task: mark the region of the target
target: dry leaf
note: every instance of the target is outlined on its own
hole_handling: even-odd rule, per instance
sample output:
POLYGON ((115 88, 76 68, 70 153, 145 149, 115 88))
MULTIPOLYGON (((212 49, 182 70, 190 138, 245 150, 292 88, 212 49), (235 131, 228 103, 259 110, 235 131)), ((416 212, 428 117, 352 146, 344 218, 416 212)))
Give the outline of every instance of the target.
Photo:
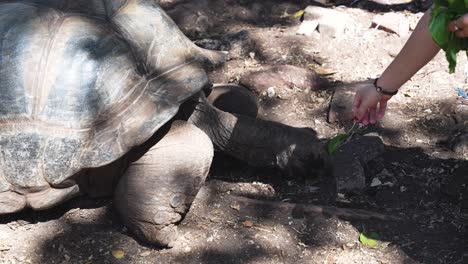
POLYGON ((246 220, 243 222, 243 226, 246 227, 251 227, 255 224, 250 220, 246 220))
POLYGON ((230 206, 231 208, 236 210, 239 211, 240 211, 240 205, 237 203, 232 204, 230 206))
POLYGON ((301 10, 296 12, 293 14, 294 19, 295 18, 298 18, 302 16, 303 14, 304 16, 305 10, 301 10))
POLYGON ((211 212, 216 215, 220 215, 224 213, 219 209, 216 209, 211 212))
POLYGON ((125 252, 123 250, 119 249, 115 250, 114 251, 113 249, 112 254, 116 259, 121 259, 125 256, 125 252))

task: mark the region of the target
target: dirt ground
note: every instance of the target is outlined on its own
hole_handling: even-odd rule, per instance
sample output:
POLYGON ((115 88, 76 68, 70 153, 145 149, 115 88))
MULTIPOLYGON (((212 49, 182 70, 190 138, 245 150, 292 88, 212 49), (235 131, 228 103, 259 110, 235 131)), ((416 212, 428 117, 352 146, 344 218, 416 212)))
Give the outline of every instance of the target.
MULTIPOLYGON (((468 263, 468 150, 468 102, 458 97, 455 87, 467 88, 468 68, 466 56, 460 56, 456 73, 450 75, 443 53, 438 53, 437 57, 412 78, 392 100, 386 117, 378 124, 359 129, 358 134, 374 133, 384 141, 385 149, 383 155, 369 163, 365 169, 367 186, 360 195, 335 193, 333 179, 305 179, 285 178, 278 171, 255 169, 224 156, 216 156, 208 181, 181 225, 181 236, 173 249, 161 249, 137 242, 119 220, 110 200, 83 198, 73 200, 57 208, 42 212, 29 211, 0 217, 0 263, 335 263, 468 263), (395 216, 400 219, 373 219, 361 220, 332 213, 335 207, 360 209, 395 216), (377 231, 381 241, 376 248, 365 246, 358 240, 362 231, 377 231), (324 206, 324 213, 318 213, 310 208, 310 204, 324 206), (280 206, 276 203, 255 204, 255 200, 284 202, 280 206), (382 183, 373 187, 369 186, 376 177, 382 183), (248 197, 257 199, 246 201, 238 197, 248 197), (290 203, 303 204, 293 208, 290 203)), ((312 1, 291 1, 204 0, 198 1, 168 0, 160 2, 186 34, 197 43, 207 43, 243 31, 248 41, 223 67, 213 72, 211 77, 214 82, 238 83, 243 75, 274 65, 291 65, 316 71, 329 81, 327 85, 316 90, 276 87, 275 97, 259 93, 260 117, 296 126, 307 126, 316 130, 320 138, 326 139, 344 131, 352 125, 352 121, 327 122, 330 105, 337 91, 378 76, 391 61, 408 38, 370 27, 373 16, 378 13, 395 12, 403 15, 413 24, 420 18, 427 3, 421 2, 387 6, 367 1, 322 2, 330 8, 341 5, 340 9, 355 20, 354 32, 333 38, 316 33, 310 36, 296 34, 301 21, 291 15, 309 5, 321 5, 312 1)))

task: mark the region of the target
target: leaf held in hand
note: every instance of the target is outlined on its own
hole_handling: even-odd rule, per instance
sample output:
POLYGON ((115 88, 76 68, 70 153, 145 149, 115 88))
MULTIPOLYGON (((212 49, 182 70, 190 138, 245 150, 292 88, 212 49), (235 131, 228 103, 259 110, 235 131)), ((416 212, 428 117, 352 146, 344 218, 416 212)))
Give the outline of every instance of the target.
POLYGON ((356 122, 354 122, 353 125, 349 131, 345 134, 340 134, 331 139, 328 143, 327 148, 328 152, 330 155, 334 155, 339 147, 350 137, 354 130, 356 126, 356 122))
POLYGON ((332 138, 328 144, 328 152, 330 155, 334 155, 339 147, 340 146, 348 139, 349 135, 347 134, 340 134, 332 138))
POLYGON ((456 67, 457 53, 462 50, 468 50, 468 41, 464 38, 458 38, 453 32, 449 32, 447 29, 450 22, 466 14, 468 10, 468 0, 434 0, 431 12, 431 15, 429 25, 429 30, 435 43, 445 52, 446 58, 449 63, 449 73, 454 73, 456 67))

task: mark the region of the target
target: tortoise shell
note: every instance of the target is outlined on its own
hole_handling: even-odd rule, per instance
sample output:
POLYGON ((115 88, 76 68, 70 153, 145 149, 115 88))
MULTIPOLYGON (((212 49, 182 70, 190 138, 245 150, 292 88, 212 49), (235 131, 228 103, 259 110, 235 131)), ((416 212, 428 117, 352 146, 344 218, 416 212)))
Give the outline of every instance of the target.
POLYGON ((121 157, 133 147, 143 143, 176 114, 181 103, 199 91, 208 84, 207 72, 199 65, 201 50, 192 44, 157 5, 140 4, 146 1, 121 1, 123 6, 113 7, 117 12, 110 15, 105 3, 101 1, 7 1, 0 4, 0 192, 10 189, 18 191, 71 185, 66 182, 83 169, 103 166, 121 157), (151 15, 155 20, 137 19, 140 15, 151 15), (86 3, 99 3, 93 9, 86 3), (86 10, 79 12, 84 5, 86 10))

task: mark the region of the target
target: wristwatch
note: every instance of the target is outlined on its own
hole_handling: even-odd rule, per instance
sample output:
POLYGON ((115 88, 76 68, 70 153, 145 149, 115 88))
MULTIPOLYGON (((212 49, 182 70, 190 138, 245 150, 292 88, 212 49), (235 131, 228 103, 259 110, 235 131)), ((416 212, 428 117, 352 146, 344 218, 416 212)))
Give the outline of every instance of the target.
POLYGON ((377 85, 377 82, 379 78, 376 78, 374 81, 374 86, 377 92, 381 93, 382 94, 392 96, 397 94, 398 92, 398 90, 397 90, 393 92, 385 91, 382 87, 377 85))

